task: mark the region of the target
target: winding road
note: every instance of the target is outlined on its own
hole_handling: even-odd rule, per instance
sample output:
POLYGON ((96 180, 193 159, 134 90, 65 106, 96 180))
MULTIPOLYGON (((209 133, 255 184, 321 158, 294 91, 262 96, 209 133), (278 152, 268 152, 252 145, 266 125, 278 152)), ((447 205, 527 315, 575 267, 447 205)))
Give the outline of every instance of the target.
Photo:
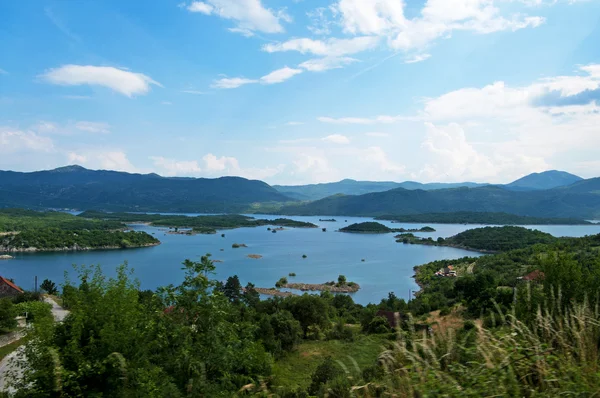
MULTIPOLYGON (((15 392, 15 390, 7 386, 10 377, 11 378, 19 380, 23 377, 23 368, 18 365, 24 357, 24 346, 20 346, 20 347, 0 361, 0 392, 7 392, 10 394, 15 392)), ((59 306, 52 298, 44 296, 44 301, 52 305, 52 309, 51 309, 55 322, 62 322, 70 312, 59 306)))

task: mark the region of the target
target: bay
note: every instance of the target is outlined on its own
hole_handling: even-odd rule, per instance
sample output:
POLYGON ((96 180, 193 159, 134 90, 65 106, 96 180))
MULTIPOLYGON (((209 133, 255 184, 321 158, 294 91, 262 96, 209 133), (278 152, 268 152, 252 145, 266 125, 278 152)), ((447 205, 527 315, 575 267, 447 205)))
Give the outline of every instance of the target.
MULTIPOLYGON (((258 287, 272 287, 279 278, 294 272, 296 277, 288 277, 289 282, 319 283, 334 280, 341 274, 361 285, 361 290, 351 296, 360 304, 377 303, 390 292, 406 299, 419 288, 413 280, 414 266, 441 259, 457 259, 465 256, 478 257, 479 253, 454 248, 399 244, 395 242, 394 234, 352 234, 336 232, 341 227, 357 222, 371 221, 371 218, 318 216, 314 217, 290 217, 296 220, 312 222, 320 228, 302 229, 289 228, 273 233, 265 227, 245 228, 221 231, 217 234, 191 236, 166 234, 166 229, 132 224, 132 229, 153 233, 163 243, 159 246, 139 249, 75 252, 17 254, 13 260, 0 260, 0 275, 13 279, 24 289, 34 289, 34 277, 38 276, 38 283, 47 278, 59 283, 63 283, 65 271, 69 272, 71 279, 76 279, 72 264, 99 265, 107 275, 114 275, 116 266, 125 262, 134 269, 143 289, 152 289, 169 284, 179 284, 183 278, 181 263, 186 259, 197 260, 206 253, 211 253, 213 261, 218 259, 215 279, 223 280, 232 275, 238 275, 243 285, 250 281, 258 287), (232 249, 232 243, 247 244, 247 248, 232 249), (259 254, 261 259, 247 258, 248 254, 259 254), (333 218, 336 222, 318 221, 333 218), (327 228, 327 233, 320 229, 327 228)), ((558 236, 582 236, 600 233, 600 225, 584 226, 527 226, 558 236)), ((448 237, 480 225, 442 224, 428 224, 437 230, 433 233, 418 233, 419 236, 448 237)), ((420 228, 426 224, 380 222, 394 228, 420 228)), ((251 215, 256 218, 273 219, 279 217, 271 215, 251 215)))

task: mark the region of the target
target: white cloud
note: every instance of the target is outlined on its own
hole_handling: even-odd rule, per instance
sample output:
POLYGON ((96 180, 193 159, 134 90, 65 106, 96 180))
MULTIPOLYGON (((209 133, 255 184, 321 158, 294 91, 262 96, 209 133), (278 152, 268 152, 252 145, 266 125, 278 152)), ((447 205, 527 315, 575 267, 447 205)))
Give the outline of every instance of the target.
POLYGON ((536 27, 544 22, 544 18, 516 13, 508 14, 499 7, 504 0, 427 0, 419 15, 409 19, 405 14, 406 2, 399 0, 338 0, 333 7, 345 32, 356 35, 374 35, 386 38, 390 48, 404 51, 425 49, 437 39, 450 37, 452 32, 461 30, 484 34, 505 30, 517 30, 529 27, 536 27))
POLYGON ((333 134, 322 138, 322 141, 338 144, 349 144, 350 142, 349 138, 343 135, 339 134, 333 134))
POLYGON ((66 154, 67 158, 70 163, 77 163, 83 166, 94 169, 114 170, 119 171, 132 172, 134 173, 139 171, 129 160, 125 152, 120 150, 111 150, 91 149, 93 150, 83 149, 85 150, 71 151, 66 154))
POLYGON ((297 126, 305 124, 302 122, 295 121, 291 121, 286 123, 285 124, 285 125, 290 126, 297 126))
POLYGON ((94 86, 103 86, 129 97, 146 94, 150 91, 152 85, 163 86, 146 75, 112 67, 97 66, 65 65, 58 68, 52 69, 39 77, 52 84, 71 86, 87 85, 94 86))
POLYGON ((322 56, 330 56, 334 57, 348 55, 358 53, 376 47, 381 39, 375 36, 363 36, 347 39, 337 39, 333 38, 326 40, 316 40, 305 38, 292 39, 285 42, 267 44, 262 47, 263 51, 271 53, 277 52, 296 51, 305 54, 310 54, 322 56))
POLYGON ((244 85, 249 84, 256 83, 259 81, 254 79, 240 78, 222 78, 217 80, 213 83, 211 87, 221 89, 230 89, 237 88, 244 85))
POLYGON ((183 90, 180 92, 191 94, 198 95, 202 95, 206 93, 198 90, 183 90))
POLYGON ((197 12, 209 15, 213 12, 214 8, 214 7, 209 4, 203 2, 197 1, 192 3, 187 7, 187 11, 193 12, 197 12))
POLYGON ((274 176, 282 172, 286 166, 278 165, 277 167, 255 168, 241 168, 236 157, 223 156, 219 157, 208 152, 202 159, 201 163, 195 160, 178 160, 157 156, 150 157, 159 174, 169 176, 196 176, 200 175, 213 176, 219 176, 223 175, 238 176, 251 179, 262 179, 274 176))
POLYGON ((378 137, 382 138, 385 137, 389 137, 390 135, 389 133, 379 132, 368 132, 364 134, 369 137, 378 137))
POLYGON ((299 66, 300 67, 312 72, 320 72, 332 69, 342 68, 347 65, 358 61, 354 58, 346 57, 325 57, 323 58, 317 58, 302 62, 299 66))
POLYGON ((417 121, 421 119, 419 117, 398 115, 396 116, 380 115, 372 118, 350 117, 335 118, 329 117, 318 117, 317 120, 324 123, 337 124, 359 124, 363 125, 376 124, 386 124, 395 123, 399 121, 417 121))
POLYGON ((56 132, 59 128, 57 124, 52 122, 46 121, 40 121, 32 127, 32 131, 33 130, 38 133, 42 133, 43 134, 56 132))
POLYGON ((7 75, 8 73, 8 72, 0 68, 0 75, 7 75))
POLYGON ((432 55, 428 54, 424 53, 426 54, 417 54, 405 60, 405 63, 409 64, 414 63, 418 63, 426 60, 430 58, 431 56, 432 55))
POLYGON ((306 14, 311 21, 311 24, 307 27, 309 31, 316 35, 328 35, 331 33, 330 26, 333 25, 333 21, 330 20, 326 14, 330 9, 323 7, 319 7, 312 11, 307 12, 306 14))
POLYGON ((51 152, 55 150, 53 142, 50 138, 39 135, 31 131, 25 131, 9 128, 0 128, 0 155, 4 155, 25 152, 51 152))
POLYGON ((240 28, 228 28, 228 32, 229 31, 233 33, 238 33, 245 37, 253 37, 255 34, 250 29, 240 28))
POLYGON ((276 70, 260 78, 260 83, 265 84, 274 84, 283 82, 298 74, 302 73, 303 70, 290 68, 286 66, 286 67, 276 70))
POLYGON ((78 154, 74 152, 69 152, 67 155, 69 165, 70 164, 79 164, 77 165, 83 164, 87 162, 87 157, 83 155, 78 154))
POLYGON ((110 133, 111 126, 107 123, 101 122, 80 121, 75 123, 75 128, 82 131, 86 132, 95 133, 101 133, 106 134, 110 133))
POLYGON ((382 148, 377 146, 373 146, 368 148, 362 153, 361 158, 362 161, 368 163, 374 163, 378 167, 380 172, 396 174, 403 174, 405 171, 405 166, 396 163, 390 159, 382 148))
POLYGON ((203 2, 199 1, 192 2, 187 8, 188 11, 201 13, 207 15, 216 15, 224 19, 228 19, 236 21, 237 25, 235 32, 243 32, 260 31, 266 33, 282 33, 284 30, 280 23, 280 19, 287 22, 291 19, 282 11, 275 12, 264 7, 261 0, 207 0, 203 2))
POLYGON ((200 166, 197 161, 179 161, 162 157, 154 156, 149 158, 154 162, 154 165, 160 169, 162 175, 170 176, 187 175, 196 174, 201 172, 202 170, 200 166))
POLYGON ((276 70, 258 79, 251 79, 238 77, 234 78, 222 78, 214 81, 211 87, 221 89, 231 89, 240 87, 244 85, 258 83, 268 85, 281 83, 298 74, 303 73, 301 69, 290 68, 286 66, 286 67, 276 70))

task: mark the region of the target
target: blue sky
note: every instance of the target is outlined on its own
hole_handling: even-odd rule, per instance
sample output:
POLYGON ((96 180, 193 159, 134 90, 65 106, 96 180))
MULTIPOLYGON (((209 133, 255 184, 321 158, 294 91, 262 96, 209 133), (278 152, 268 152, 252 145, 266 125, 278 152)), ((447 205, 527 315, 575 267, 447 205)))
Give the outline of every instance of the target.
POLYGON ((21 0, 0 2, 0 169, 28 171, 78 164, 95 169, 110 169, 175 176, 217 177, 223 175, 238 175, 274 183, 293 184, 334 181, 341 179, 507 182, 531 172, 560 168, 586 177, 600 176, 600 1, 594 0, 325 0, 81 1, 21 0))

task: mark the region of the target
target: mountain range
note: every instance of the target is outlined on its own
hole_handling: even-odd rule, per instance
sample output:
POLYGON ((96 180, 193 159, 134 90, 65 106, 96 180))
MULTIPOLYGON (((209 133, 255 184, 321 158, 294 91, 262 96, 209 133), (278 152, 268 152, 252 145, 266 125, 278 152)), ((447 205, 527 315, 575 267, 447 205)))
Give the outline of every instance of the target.
POLYGON ((437 213, 464 211, 479 212, 502 212, 524 216, 574 218, 600 218, 600 177, 576 182, 570 185, 544 190, 513 190, 494 185, 472 188, 465 187, 427 191, 398 188, 392 190, 361 195, 337 195, 305 204, 284 206, 279 212, 288 215, 353 215, 374 216, 388 214, 404 214, 437 213))
POLYGON ((455 212, 459 211, 482 212, 502 212, 526 216, 591 218, 600 217, 600 178, 585 180, 566 172, 550 171, 529 175, 509 184, 497 185, 470 183, 445 184, 441 183, 423 184, 415 182, 373 182, 346 180, 336 183, 301 186, 271 186, 264 182, 237 177, 205 178, 184 178, 164 177, 154 174, 137 174, 100 170, 89 170, 79 166, 67 166, 58 169, 25 173, 10 171, 0 171, 0 207, 53 208, 68 208, 113 211, 221 213, 250 212, 257 209, 291 215, 364 215, 368 216, 455 212), (299 202, 300 197, 313 198, 332 193, 336 194, 315 200, 299 202))
MULTIPOLYGON (((427 191, 463 187, 473 188, 491 185, 487 183, 464 182, 454 183, 421 183, 413 181, 397 182, 358 181, 350 179, 345 179, 338 182, 292 186, 288 185, 274 185, 272 186, 286 196, 299 200, 317 200, 338 194, 351 195, 360 195, 370 193, 387 191, 392 189, 401 188, 409 190, 423 190, 427 191)), ((583 179, 580 177, 563 171, 551 170, 540 173, 530 174, 506 185, 498 185, 507 189, 525 191, 549 189, 569 185, 583 179)))
POLYGON ((92 209, 115 211, 209 212, 238 212, 246 210, 252 203, 284 202, 292 200, 264 182, 237 177, 224 177, 212 179, 202 178, 170 178, 152 174, 134 174, 105 170, 94 171, 78 166, 68 166, 52 170, 27 173, 8 171, 0 171, 0 207, 61 208, 92 209))

